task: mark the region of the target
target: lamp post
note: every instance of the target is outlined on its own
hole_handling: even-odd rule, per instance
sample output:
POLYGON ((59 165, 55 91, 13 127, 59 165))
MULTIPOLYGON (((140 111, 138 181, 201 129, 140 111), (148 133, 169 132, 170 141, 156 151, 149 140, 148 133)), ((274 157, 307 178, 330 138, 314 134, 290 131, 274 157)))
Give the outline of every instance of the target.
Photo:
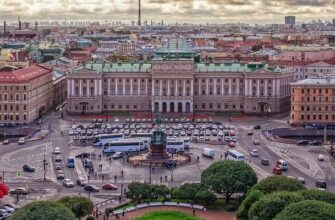
POLYGON ((43 180, 46 181, 46 176, 47 168, 48 162, 47 164, 45 156, 44 154, 43 164, 44 176, 43 180))

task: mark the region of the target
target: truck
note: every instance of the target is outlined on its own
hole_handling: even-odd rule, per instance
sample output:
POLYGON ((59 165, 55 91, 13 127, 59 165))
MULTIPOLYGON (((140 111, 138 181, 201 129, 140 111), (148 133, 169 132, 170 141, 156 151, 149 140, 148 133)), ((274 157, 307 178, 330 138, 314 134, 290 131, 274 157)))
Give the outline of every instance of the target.
POLYGON ((209 148, 204 148, 202 155, 209 158, 214 158, 215 153, 213 149, 209 148))

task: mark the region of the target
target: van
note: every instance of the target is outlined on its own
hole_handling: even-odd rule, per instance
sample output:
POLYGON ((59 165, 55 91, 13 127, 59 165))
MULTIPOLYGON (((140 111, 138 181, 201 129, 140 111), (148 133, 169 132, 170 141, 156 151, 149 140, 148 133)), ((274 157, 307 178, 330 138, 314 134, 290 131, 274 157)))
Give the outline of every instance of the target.
POLYGON ((202 155, 209 158, 214 158, 215 153, 213 149, 209 148, 204 148, 202 155))
POLYGON ((288 163, 284 160, 281 159, 277 161, 277 164, 280 169, 284 171, 286 171, 288 168, 288 163))

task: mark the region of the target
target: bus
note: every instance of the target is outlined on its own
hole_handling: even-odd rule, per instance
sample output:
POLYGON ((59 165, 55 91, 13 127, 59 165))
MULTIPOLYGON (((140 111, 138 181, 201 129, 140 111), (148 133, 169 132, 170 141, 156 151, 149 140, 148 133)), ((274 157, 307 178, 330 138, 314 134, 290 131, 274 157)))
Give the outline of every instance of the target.
POLYGON ((153 134, 151 133, 132 133, 127 137, 130 139, 135 139, 140 140, 144 142, 145 148, 149 148, 151 143, 151 138, 153 134))
POLYGON ((69 156, 67 160, 67 167, 70 168, 75 168, 75 157, 73 156, 69 156))
POLYGON ((174 141, 172 140, 179 141, 183 141, 184 143, 184 149, 189 149, 190 143, 190 138, 188 137, 172 138, 168 137, 170 138, 167 138, 167 141, 171 141, 169 140, 174 141))
POLYGON ((231 160, 244 162, 245 160, 245 156, 241 153, 235 150, 228 150, 227 153, 227 159, 231 160))
POLYGON ((145 149, 143 141, 139 140, 123 140, 119 141, 113 141, 104 145, 103 152, 105 154, 111 154, 117 152, 140 152, 140 151, 145 149))
POLYGON ((170 140, 168 139, 166 143, 166 150, 171 153, 173 153, 184 152, 185 148, 184 141, 182 140, 170 140))
POLYGON ((105 145, 107 143, 114 141, 116 141, 124 139, 124 135, 122 134, 102 134, 100 135, 96 135, 93 140, 93 146, 96 147, 101 147, 105 145))

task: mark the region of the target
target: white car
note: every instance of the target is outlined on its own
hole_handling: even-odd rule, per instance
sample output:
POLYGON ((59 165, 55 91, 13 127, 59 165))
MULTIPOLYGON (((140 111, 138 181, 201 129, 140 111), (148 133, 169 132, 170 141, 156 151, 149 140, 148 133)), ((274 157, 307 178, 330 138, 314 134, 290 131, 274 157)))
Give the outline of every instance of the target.
POLYGON ((25 138, 23 137, 21 137, 18 142, 19 145, 21 145, 25 144, 25 138))
POLYGON ((256 149, 252 149, 250 153, 251 156, 254 157, 258 157, 258 150, 256 149))
POLYGON ((67 187, 74 187, 74 184, 72 180, 67 178, 68 179, 64 179, 63 181, 63 185, 67 187))
POLYGON ((260 143, 261 142, 257 139, 254 139, 253 144, 255 145, 259 145, 260 143))
POLYGON ((319 162, 320 161, 324 161, 324 155, 323 154, 319 154, 318 157, 319 162))
POLYGON ((119 123, 119 119, 117 117, 114 121, 115 123, 119 123))
POLYGON ((56 147, 54 150, 54 154, 60 154, 61 152, 59 147, 56 147))

